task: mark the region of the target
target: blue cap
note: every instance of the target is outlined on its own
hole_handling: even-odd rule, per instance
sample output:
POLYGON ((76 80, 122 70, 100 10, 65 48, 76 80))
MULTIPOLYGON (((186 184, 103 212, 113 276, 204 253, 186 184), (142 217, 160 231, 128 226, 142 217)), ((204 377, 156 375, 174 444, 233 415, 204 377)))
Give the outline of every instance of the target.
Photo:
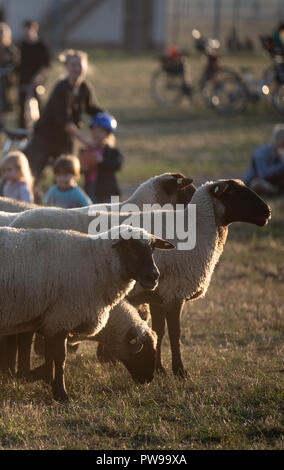
POLYGON ((90 123, 90 127, 95 126, 99 126, 104 128, 111 132, 115 131, 117 127, 117 122, 115 118, 111 115, 107 113, 103 112, 98 112, 92 119, 90 123))

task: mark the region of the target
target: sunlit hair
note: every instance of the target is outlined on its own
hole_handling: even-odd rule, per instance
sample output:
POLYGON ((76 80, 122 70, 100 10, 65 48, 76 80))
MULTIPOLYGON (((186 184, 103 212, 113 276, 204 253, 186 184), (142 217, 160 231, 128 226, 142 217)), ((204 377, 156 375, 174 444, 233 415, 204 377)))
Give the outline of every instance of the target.
POLYGON ((0 171, 2 172, 4 168, 7 164, 16 166, 14 167, 19 170, 20 174, 20 180, 25 182, 32 191, 34 181, 29 164, 28 160, 24 153, 17 150, 10 152, 4 156, 0 163, 0 171))
POLYGON ((64 173, 68 174, 72 174, 77 180, 80 176, 80 162, 77 156, 69 154, 62 154, 61 156, 57 158, 54 164, 53 168, 54 174, 64 173))
POLYGON ((2 22, 0 22, 0 30, 2 30, 2 44, 3 42, 4 46, 8 46, 11 44, 12 40, 12 33, 10 28, 6 23, 2 22))
POLYGON ((59 54, 59 60, 65 65, 67 65, 69 61, 75 57, 79 57, 85 65, 88 65, 88 54, 80 50, 67 49, 59 54))
POLYGON ((275 147, 280 146, 284 146, 284 124, 278 124, 274 126, 272 136, 272 142, 275 147))

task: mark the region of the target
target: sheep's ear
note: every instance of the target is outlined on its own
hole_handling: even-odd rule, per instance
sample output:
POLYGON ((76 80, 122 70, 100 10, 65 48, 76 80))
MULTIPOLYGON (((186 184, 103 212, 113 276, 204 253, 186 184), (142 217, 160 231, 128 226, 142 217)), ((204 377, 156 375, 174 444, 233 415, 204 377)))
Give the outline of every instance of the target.
POLYGON ((171 250, 176 248, 175 245, 161 238, 155 237, 152 243, 152 247, 154 248, 166 250, 171 250))
POLYGON ((178 186, 179 184, 177 191, 181 191, 186 189, 187 188, 192 185, 193 181, 191 178, 180 178, 177 180, 178 186))
POLYGON ((218 198, 223 195, 225 191, 229 188, 230 185, 229 182, 223 181, 219 183, 217 183, 210 188, 210 191, 213 195, 214 196, 218 198))
POLYGON ((127 333, 126 336, 126 342, 132 354, 137 354, 142 350, 143 346, 143 344, 137 335, 137 333, 133 327, 131 327, 127 333))
POLYGON ((163 186, 166 193, 170 195, 171 194, 175 193, 177 191, 181 190, 190 185, 193 181, 192 179, 184 177, 182 174, 174 174, 170 177, 164 182, 163 186))

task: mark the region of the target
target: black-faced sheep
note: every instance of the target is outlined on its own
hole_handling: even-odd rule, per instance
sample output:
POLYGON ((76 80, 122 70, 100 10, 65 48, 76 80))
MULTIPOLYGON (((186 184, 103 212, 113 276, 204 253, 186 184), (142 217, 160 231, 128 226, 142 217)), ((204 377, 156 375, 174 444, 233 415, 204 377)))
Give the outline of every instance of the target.
POLYGON ((31 372, 33 379, 44 378, 47 382, 51 382, 54 398, 60 400, 68 400, 64 382, 64 369, 66 353, 66 339, 69 333, 77 335, 92 336, 99 333, 107 323, 110 310, 126 296, 134 286, 136 280, 147 289, 153 290, 157 285, 159 274, 153 258, 153 248, 172 249, 173 245, 149 234, 145 231, 128 226, 120 226, 112 229, 106 234, 91 236, 71 231, 49 230, 21 230, 10 228, 0 228, 0 236, 2 259, 0 270, 1 302, 0 335, 10 335, 41 330, 45 338, 45 364, 31 372))
MULTIPOLYGON (((175 250, 175 252, 157 253, 156 261, 161 274, 158 290, 152 293, 147 293, 137 286, 129 295, 130 301, 137 304, 144 302, 150 303, 150 307, 152 319, 152 327, 158 336, 156 370, 163 370, 161 358, 161 346, 165 328, 165 322, 167 322, 172 354, 172 366, 174 374, 184 377, 188 375, 183 365, 180 348, 180 338, 181 334, 180 319, 185 301, 204 297, 209 285, 215 267, 222 253, 227 236, 229 225, 234 222, 245 222, 262 226, 268 222, 271 213, 268 205, 254 192, 246 186, 239 180, 220 180, 216 182, 208 182, 197 189, 184 213, 186 227, 190 207, 196 204, 196 244, 193 250, 175 250)), ((174 244, 178 245, 179 239, 170 239, 174 244)))

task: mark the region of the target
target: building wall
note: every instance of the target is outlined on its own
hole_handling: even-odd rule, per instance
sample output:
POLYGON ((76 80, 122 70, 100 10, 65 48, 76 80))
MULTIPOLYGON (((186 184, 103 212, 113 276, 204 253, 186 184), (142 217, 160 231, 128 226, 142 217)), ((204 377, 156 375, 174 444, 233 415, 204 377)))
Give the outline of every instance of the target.
POLYGON ((99 7, 92 12, 68 35, 68 39, 77 43, 105 43, 103 44, 112 43, 119 44, 123 39, 123 22, 124 0, 105 0, 99 7))
MULTIPOLYGON (((112 46, 123 47, 124 42, 125 12, 125 0, 106 0, 89 14, 64 38, 64 48, 67 44, 79 46, 89 45, 88 46, 100 44, 112 46)), ((18 42, 22 33, 21 24, 24 19, 30 18, 40 22, 41 18, 51 9, 58 8, 61 0, 1 0, 6 12, 7 21, 12 30, 14 40, 18 42)), ((152 43, 162 44, 165 40, 166 28, 165 29, 167 9, 166 7, 168 0, 153 0, 155 14, 152 27, 152 43)), ((52 39, 60 32, 60 18, 56 15, 52 30, 52 39)), ((59 45, 55 38, 54 43, 59 45)), ((64 7, 62 11, 64 15, 64 7)))

